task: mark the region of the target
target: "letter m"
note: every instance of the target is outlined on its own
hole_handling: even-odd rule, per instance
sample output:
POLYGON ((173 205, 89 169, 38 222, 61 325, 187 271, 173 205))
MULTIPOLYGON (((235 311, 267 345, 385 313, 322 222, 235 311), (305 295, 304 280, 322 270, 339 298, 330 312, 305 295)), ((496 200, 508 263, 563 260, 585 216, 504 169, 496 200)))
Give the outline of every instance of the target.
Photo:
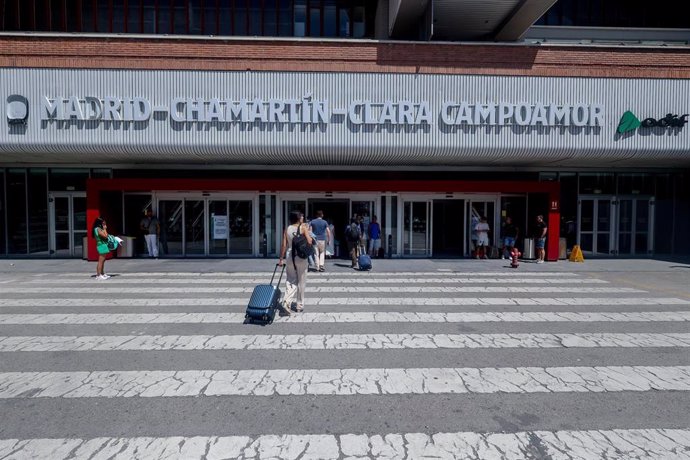
POLYGON ((63 103, 63 99, 59 97, 51 101, 47 96, 44 96, 41 101, 42 103, 42 108, 46 111, 44 112, 45 118, 52 119, 63 119, 63 109, 62 105, 63 103))

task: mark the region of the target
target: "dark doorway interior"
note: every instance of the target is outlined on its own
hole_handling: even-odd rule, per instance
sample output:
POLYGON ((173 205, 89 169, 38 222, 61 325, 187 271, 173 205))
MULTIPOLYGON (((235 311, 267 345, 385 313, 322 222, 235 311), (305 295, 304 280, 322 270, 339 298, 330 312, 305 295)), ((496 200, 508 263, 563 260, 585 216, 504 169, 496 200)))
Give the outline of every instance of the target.
MULTIPOLYGON (((342 235, 345 228, 349 222, 349 199, 313 199, 308 201, 308 210, 307 219, 315 218, 316 211, 323 211, 325 220, 334 225, 335 241, 339 242, 343 241, 342 235)), ((339 254, 341 257, 347 251, 340 249, 339 254)))
POLYGON ((464 208, 464 200, 435 200, 433 203, 433 242, 432 253, 434 257, 463 257, 464 228, 463 222, 464 208))

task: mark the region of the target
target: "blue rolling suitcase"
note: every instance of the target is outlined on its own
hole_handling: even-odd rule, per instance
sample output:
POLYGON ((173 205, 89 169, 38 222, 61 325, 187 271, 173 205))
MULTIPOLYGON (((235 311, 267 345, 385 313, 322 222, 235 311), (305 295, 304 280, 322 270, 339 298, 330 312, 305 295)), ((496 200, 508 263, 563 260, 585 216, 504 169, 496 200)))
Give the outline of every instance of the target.
POLYGON ((277 308, 281 299, 281 291, 279 287, 285 269, 285 265, 282 266, 281 272, 277 284, 273 286, 273 281, 279 265, 276 265, 270 284, 265 284, 257 285, 254 289, 250 299, 246 310, 245 319, 249 321, 258 321, 269 324, 273 322, 277 308))
POLYGON ((358 251, 359 255, 358 258, 358 262, 359 270, 364 271, 368 271, 372 269, 372 263, 371 259, 369 255, 365 253, 361 253, 359 249, 358 251))

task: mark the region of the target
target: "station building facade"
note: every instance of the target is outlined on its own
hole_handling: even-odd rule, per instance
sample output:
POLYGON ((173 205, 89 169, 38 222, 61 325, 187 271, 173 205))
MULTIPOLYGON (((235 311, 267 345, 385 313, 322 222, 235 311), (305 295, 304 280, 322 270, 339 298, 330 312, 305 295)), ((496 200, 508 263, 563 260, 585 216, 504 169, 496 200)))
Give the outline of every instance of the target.
MULTIPOLYGON (((82 34, 8 32, 0 37, 0 98, 6 109, 0 124, 0 255, 8 257, 81 257, 91 221, 102 215, 116 234, 138 237, 142 212, 150 206, 161 221, 161 257, 256 257, 276 255, 288 212, 298 209, 310 217, 319 209, 334 223, 337 238, 354 213, 381 222, 385 253, 392 257, 470 257, 473 220, 485 215, 490 223, 492 244, 499 245, 503 220, 510 215, 524 236, 533 236, 535 216, 544 215, 548 225, 547 260, 557 260, 565 247, 580 244, 586 255, 646 257, 689 254, 690 221, 690 134, 687 122, 690 111, 690 46, 679 42, 663 47, 644 44, 554 43, 553 39, 461 42, 377 39, 379 21, 409 31, 393 19, 392 3, 372 9, 351 1, 343 11, 336 7, 335 28, 326 35, 329 2, 317 2, 320 16, 301 31, 292 1, 290 37, 159 36, 147 33, 141 14, 132 23, 142 35, 82 34)), ((217 31, 222 22, 219 9, 201 23, 217 31)), ((108 33, 119 22, 115 10, 105 22, 108 33)), ((189 7, 181 29, 191 31, 189 7)), ((280 9, 274 27, 280 32, 280 9)))

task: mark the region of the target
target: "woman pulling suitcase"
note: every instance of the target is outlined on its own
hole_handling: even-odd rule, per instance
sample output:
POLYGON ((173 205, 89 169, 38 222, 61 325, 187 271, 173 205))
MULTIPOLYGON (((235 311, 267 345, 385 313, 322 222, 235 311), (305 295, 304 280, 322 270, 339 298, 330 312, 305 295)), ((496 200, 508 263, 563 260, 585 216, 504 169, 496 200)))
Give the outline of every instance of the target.
POLYGON ((299 235, 305 238, 308 245, 312 246, 314 242, 310 234, 308 226, 303 223, 304 215, 297 211, 292 211, 289 216, 289 221, 290 225, 284 230, 280 253, 279 265, 286 264, 286 292, 285 297, 281 306, 284 313, 290 316, 292 304, 295 303, 295 310, 299 312, 303 311, 306 282, 306 278, 308 270, 308 260, 293 253, 293 239, 299 235))

